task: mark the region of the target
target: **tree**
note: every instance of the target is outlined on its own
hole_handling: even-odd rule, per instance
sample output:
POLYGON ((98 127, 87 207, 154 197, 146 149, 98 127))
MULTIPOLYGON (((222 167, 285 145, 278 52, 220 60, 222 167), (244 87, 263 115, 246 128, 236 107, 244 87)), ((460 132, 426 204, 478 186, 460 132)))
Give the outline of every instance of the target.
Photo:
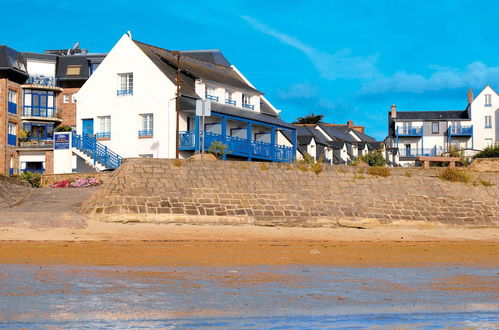
POLYGON ((311 113, 308 115, 303 117, 299 117, 292 123, 295 124, 318 124, 323 123, 323 121, 324 115, 321 114, 317 114, 311 113))

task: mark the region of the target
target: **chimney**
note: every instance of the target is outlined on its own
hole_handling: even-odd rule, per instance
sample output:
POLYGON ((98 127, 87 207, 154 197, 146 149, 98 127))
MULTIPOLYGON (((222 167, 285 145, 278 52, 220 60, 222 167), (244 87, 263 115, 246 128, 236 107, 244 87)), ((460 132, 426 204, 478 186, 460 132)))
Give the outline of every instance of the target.
POLYGON ((354 121, 350 120, 347 122, 347 126, 350 128, 354 127, 353 126, 353 122, 354 121))
POLYGON ((468 91, 467 97, 468 99, 468 104, 472 103, 473 101, 473 90, 470 88, 468 91))
POLYGON ((397 117, 397 113, 396 112, 397 108, 395 104, 394 103, 391 107, 391 118, 395 118, 397 117))

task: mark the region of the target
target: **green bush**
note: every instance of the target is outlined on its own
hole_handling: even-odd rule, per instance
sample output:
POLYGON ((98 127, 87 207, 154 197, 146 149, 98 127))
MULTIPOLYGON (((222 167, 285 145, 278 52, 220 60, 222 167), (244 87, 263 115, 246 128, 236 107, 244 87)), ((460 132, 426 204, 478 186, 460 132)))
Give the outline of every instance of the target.
POLYGON ((213 141, 210 146, 208 150, 208 152, 214 155, 217 159, 221 159, 223 156, 229 153, 229 147, 225 144, 222 143, 218 141, 213 141))
POLYGON ((472 176, 467 170, 463 169, 450 168, 446 168, 438 174, 438 177, 443 180, 453 182, 459 182, 468 183, 472 180, 472 176))
POLYGON ((388 168, 379 166, 372 166, 374 167, 369 167, 367 171, 367 174, 375 176, 387 177, 391 175, 391 174, 388 168))
POLYGON ((473 158, 495 158, 499 157, 499 145, 498 145, 494 147, 491 146, 487 147, 483 150, 475 155, 473 158))
POLYGON ((18 176, 18 179, 28 182, 31 186, 35 188, 39 188, 41 185, 41 176, 39 173, 35 172, 24 172, 18 176))
POLYGON ((64 126, 59 126, 55 128, 55 132, 70 132, 72 131, 72 127, 67 125, 62 125, 64 126))
POLYGON ((448 153, 449 157, 456 157, 460 158, 460 161, 456 163, 456 165, 461 166, 468 166, 470 163, 470 159, 464 155, 464 151, 463 150, 459 150, 458 147, 454 146, 451 146, 448 153))
POLYGON ((386 162, 385 158, 381 149, 379 149, 372 152, 362 156, 358 158, 358 161, 362 161, 366 163, 370 166, 374 166, 378 167, 385 166, 386 162))

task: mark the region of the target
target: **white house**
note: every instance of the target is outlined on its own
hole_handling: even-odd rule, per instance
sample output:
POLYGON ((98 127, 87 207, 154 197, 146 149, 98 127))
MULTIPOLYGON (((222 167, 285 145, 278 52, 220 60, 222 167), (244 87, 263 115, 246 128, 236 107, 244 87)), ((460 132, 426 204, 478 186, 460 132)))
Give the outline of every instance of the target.
POLYGON ((112 151, 121 157, 187 158, 201 149, 203 145, 207 150, 215 141, 227 145, 229 150, 225 157, 236 159, 279 161, 289 162, 294 159, 296 145, 284 138, 283 131, 289 131, 296 139, 294 126, 281 120, 278 112, 263 96, 218 50, 174 52, 132 40, 130 36, 125 34, 112 49, 96 71, 81 88, 77 95, 77 131, 81 140, 91 141, 112 151), (196 114, 196 104, 198 100, 211 102, 211 116, 207 117, 203 128, 200 119, 196 114), (180 96, 177 100, 177 75, 180 81, 180 96))
POLYGON ((471 89, 468 93, 468 104, 465 110, 451 111, 398 111, 394 104, 388 115, 389 134, 387 140, 390 147, 399 148, 400 164, 408 166, 414 165, 417 156, 436 156, 444 154, 454 147, 464 151, 468 154, 472 154, 498 143, 499 139, 498 123, 499 119, 499 96, 490 86, 486 86, 474 99, 471 89))

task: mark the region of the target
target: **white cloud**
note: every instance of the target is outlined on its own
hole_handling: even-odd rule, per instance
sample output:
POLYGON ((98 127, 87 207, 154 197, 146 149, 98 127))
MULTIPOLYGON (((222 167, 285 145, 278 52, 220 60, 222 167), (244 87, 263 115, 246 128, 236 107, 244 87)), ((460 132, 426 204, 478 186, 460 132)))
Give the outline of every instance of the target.
POLYGON ((463 69, 447 67, 430 66, 435 71, 427 77, 420 74, 408 73, 404 71, 399 71, 391 76, 387 76, 371 80, 365 83, 360 90, 360 94, 367 95, 372 95, 390 93, 406 93, 421 94, 421 93, 470 87, 481 88, 488 84, 499 84, 499 66, 491 67, 481 62, 477 61, 468 65, 463 69))
POLYGON ((351 56, 351 49, 344 49, 332 54, 320 51, 296 38, 278 31, 267 25, 260 22, 252 17, 246 16, 241 16, 244 20, 257 30, 278 40, 279 41, 300 51, 306 55, 316 68, 322 77, 329 80, 333 80, 341 78, 348 79, 362 79, 373 78, 378 74, 376 66, 377 59, 377 55, 373 55, 365 57, 361 56, 351 56))

